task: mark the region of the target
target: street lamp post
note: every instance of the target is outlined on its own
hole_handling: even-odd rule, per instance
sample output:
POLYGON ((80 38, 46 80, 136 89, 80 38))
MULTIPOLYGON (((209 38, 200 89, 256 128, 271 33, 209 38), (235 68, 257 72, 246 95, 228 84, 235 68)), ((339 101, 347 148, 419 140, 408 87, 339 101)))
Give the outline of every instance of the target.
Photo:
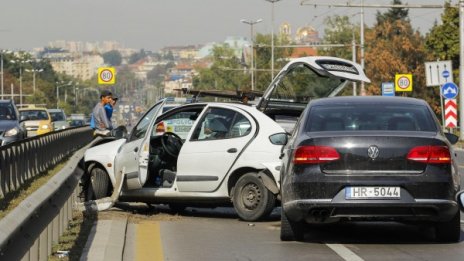
POLYGON ((0 50, 0 62, 1 80, 1 99, 5 98, 4 97, 4 67, 3 54, 11 53, 11 51, 4 50, 0 50))
POLYGON ((242 19, 243 20, 239 20, 243 23, 250 25, 250 33, 251 51, 251 63, 250 67, 251 75, 251 90, 254 90, 254 39, 253 28, 254 24, 256 24, 263 21, 262 19, 259 19, 255 21, 242 19))
POLYGON ((20 106, 22 106, 23 102, 22 84, 22 73, 23 67, 22 69, 22 64, 31 62, 29 61, 31 60, 13 60, 10 62, 14 63, 18 63, 19 67, 19 76, 20 94, 20 106))
POLYGON ((33 74, 33 91, 34 95, 36 91, 36 73, 39 73, 45 70, 41 69, 33 69, 29 70, 27 68, 25 71, 34 73, 33 74))
POLYGON ((271 25, 272 23, 271 30, 271 82, 274 78, 274 3, 282 0, 265 0, 267 1, 271 3, 272 3, 272 8, 271 25))
POLYGON ((71 81, 67 83, 63 82, 56 82, 57 86, 56 84, 56 95, 57 97, 56 96, 57 104, 57 110, 59 107, 59 88, 62 87, 72 85, 73 82, 71 81))

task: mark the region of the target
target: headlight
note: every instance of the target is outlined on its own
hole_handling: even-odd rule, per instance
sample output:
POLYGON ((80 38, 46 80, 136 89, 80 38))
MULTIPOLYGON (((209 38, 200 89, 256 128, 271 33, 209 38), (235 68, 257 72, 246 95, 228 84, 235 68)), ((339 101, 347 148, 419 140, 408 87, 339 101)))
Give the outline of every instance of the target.
POLYGON ((44 129, 49 129, 49 126, 47 125, 42 125, 41 128, 44 129))
POLYGON ((7 131, 6 131, 4 136, 7 137, 9 137, 14 136, 18 134, 18 129, 15 127, 11 129, 7 131))

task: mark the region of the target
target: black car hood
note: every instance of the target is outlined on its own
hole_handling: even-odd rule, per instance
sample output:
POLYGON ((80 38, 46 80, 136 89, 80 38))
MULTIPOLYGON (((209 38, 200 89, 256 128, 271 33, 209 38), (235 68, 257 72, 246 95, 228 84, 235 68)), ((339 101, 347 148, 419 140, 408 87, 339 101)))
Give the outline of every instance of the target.
POLYGON ((0 123, 0 131, 4 131, 9 130, 13 128, 18 126, 18 122, 14 120, 1 120, 0 123))

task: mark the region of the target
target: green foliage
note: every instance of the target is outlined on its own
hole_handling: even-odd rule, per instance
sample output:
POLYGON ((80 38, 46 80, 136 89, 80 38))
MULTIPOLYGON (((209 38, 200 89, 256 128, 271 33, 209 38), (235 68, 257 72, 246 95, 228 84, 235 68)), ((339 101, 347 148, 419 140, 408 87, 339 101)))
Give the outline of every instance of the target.
MULTIPOLYGON (((405 8, 390 8, 387 12, 383 13, 381 13, 378 11, 376 16, 377 24, 381 24, 385 22, 389 22, 392 23, 392 22, 400 20, 409 21, 408 14, 409 9, 405 8)), ((401 5, 403 1, 399 0, 393 0, 392 3, 394 5, 401 5)))
POLYGON ((226 45, 217 45, 213 47, 211 58, 212 64, 209 68, 199 69, 199 74, 194 78, 193 82, 195 89, 216 90, 231 90, 242 89, 243 86, 248 85, 249 78, 246 70, 241 63, 239 58, 236 55, 233 49, 226 45))
POLYGON ((346 44, 346 47, 329 47, 318 50, 318 54, 321 55, 333 56, 352 60, 352 48, 353 36, 355 41, 359 43, 359 27, 351 23, 348 16, 344 16, 334 15, 336 16, 329 17, 325 19, 325 24, 326 24, 324 36, 324 43, 329 44, 346 44))
POLYGON ((110 65, 113 66, 117 66, 121 65, 122 61, 122 57, 120 52, 116 50, 112 50, 112 51, 107 52, 102 55, 103 58, 105 63, 110 65))
POLYGON ((458 8, 453 7, 447 2, 443 13, 441 16, 442 21, 441 25, 435 24, 428 34, 426 35, 425 44, 427 49, 431 55, 430 60, 452 60, 453 68, 457 69, 454 72, 454 79, 458 79, 459 57, 460 52, 459 27, 459 12, 458 8))

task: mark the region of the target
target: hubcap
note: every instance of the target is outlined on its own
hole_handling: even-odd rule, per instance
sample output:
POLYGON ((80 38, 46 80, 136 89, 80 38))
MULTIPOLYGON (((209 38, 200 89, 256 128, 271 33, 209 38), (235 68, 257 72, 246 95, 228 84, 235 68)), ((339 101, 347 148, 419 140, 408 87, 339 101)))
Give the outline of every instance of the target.
POLYGON ((252 183, 250 183, 245 186, 242 191, 242 201, 244 205, 247 209, 254 209, 258 206, 260 201, 261 201, 261 192, 259 188, 256 184, 252 183))

